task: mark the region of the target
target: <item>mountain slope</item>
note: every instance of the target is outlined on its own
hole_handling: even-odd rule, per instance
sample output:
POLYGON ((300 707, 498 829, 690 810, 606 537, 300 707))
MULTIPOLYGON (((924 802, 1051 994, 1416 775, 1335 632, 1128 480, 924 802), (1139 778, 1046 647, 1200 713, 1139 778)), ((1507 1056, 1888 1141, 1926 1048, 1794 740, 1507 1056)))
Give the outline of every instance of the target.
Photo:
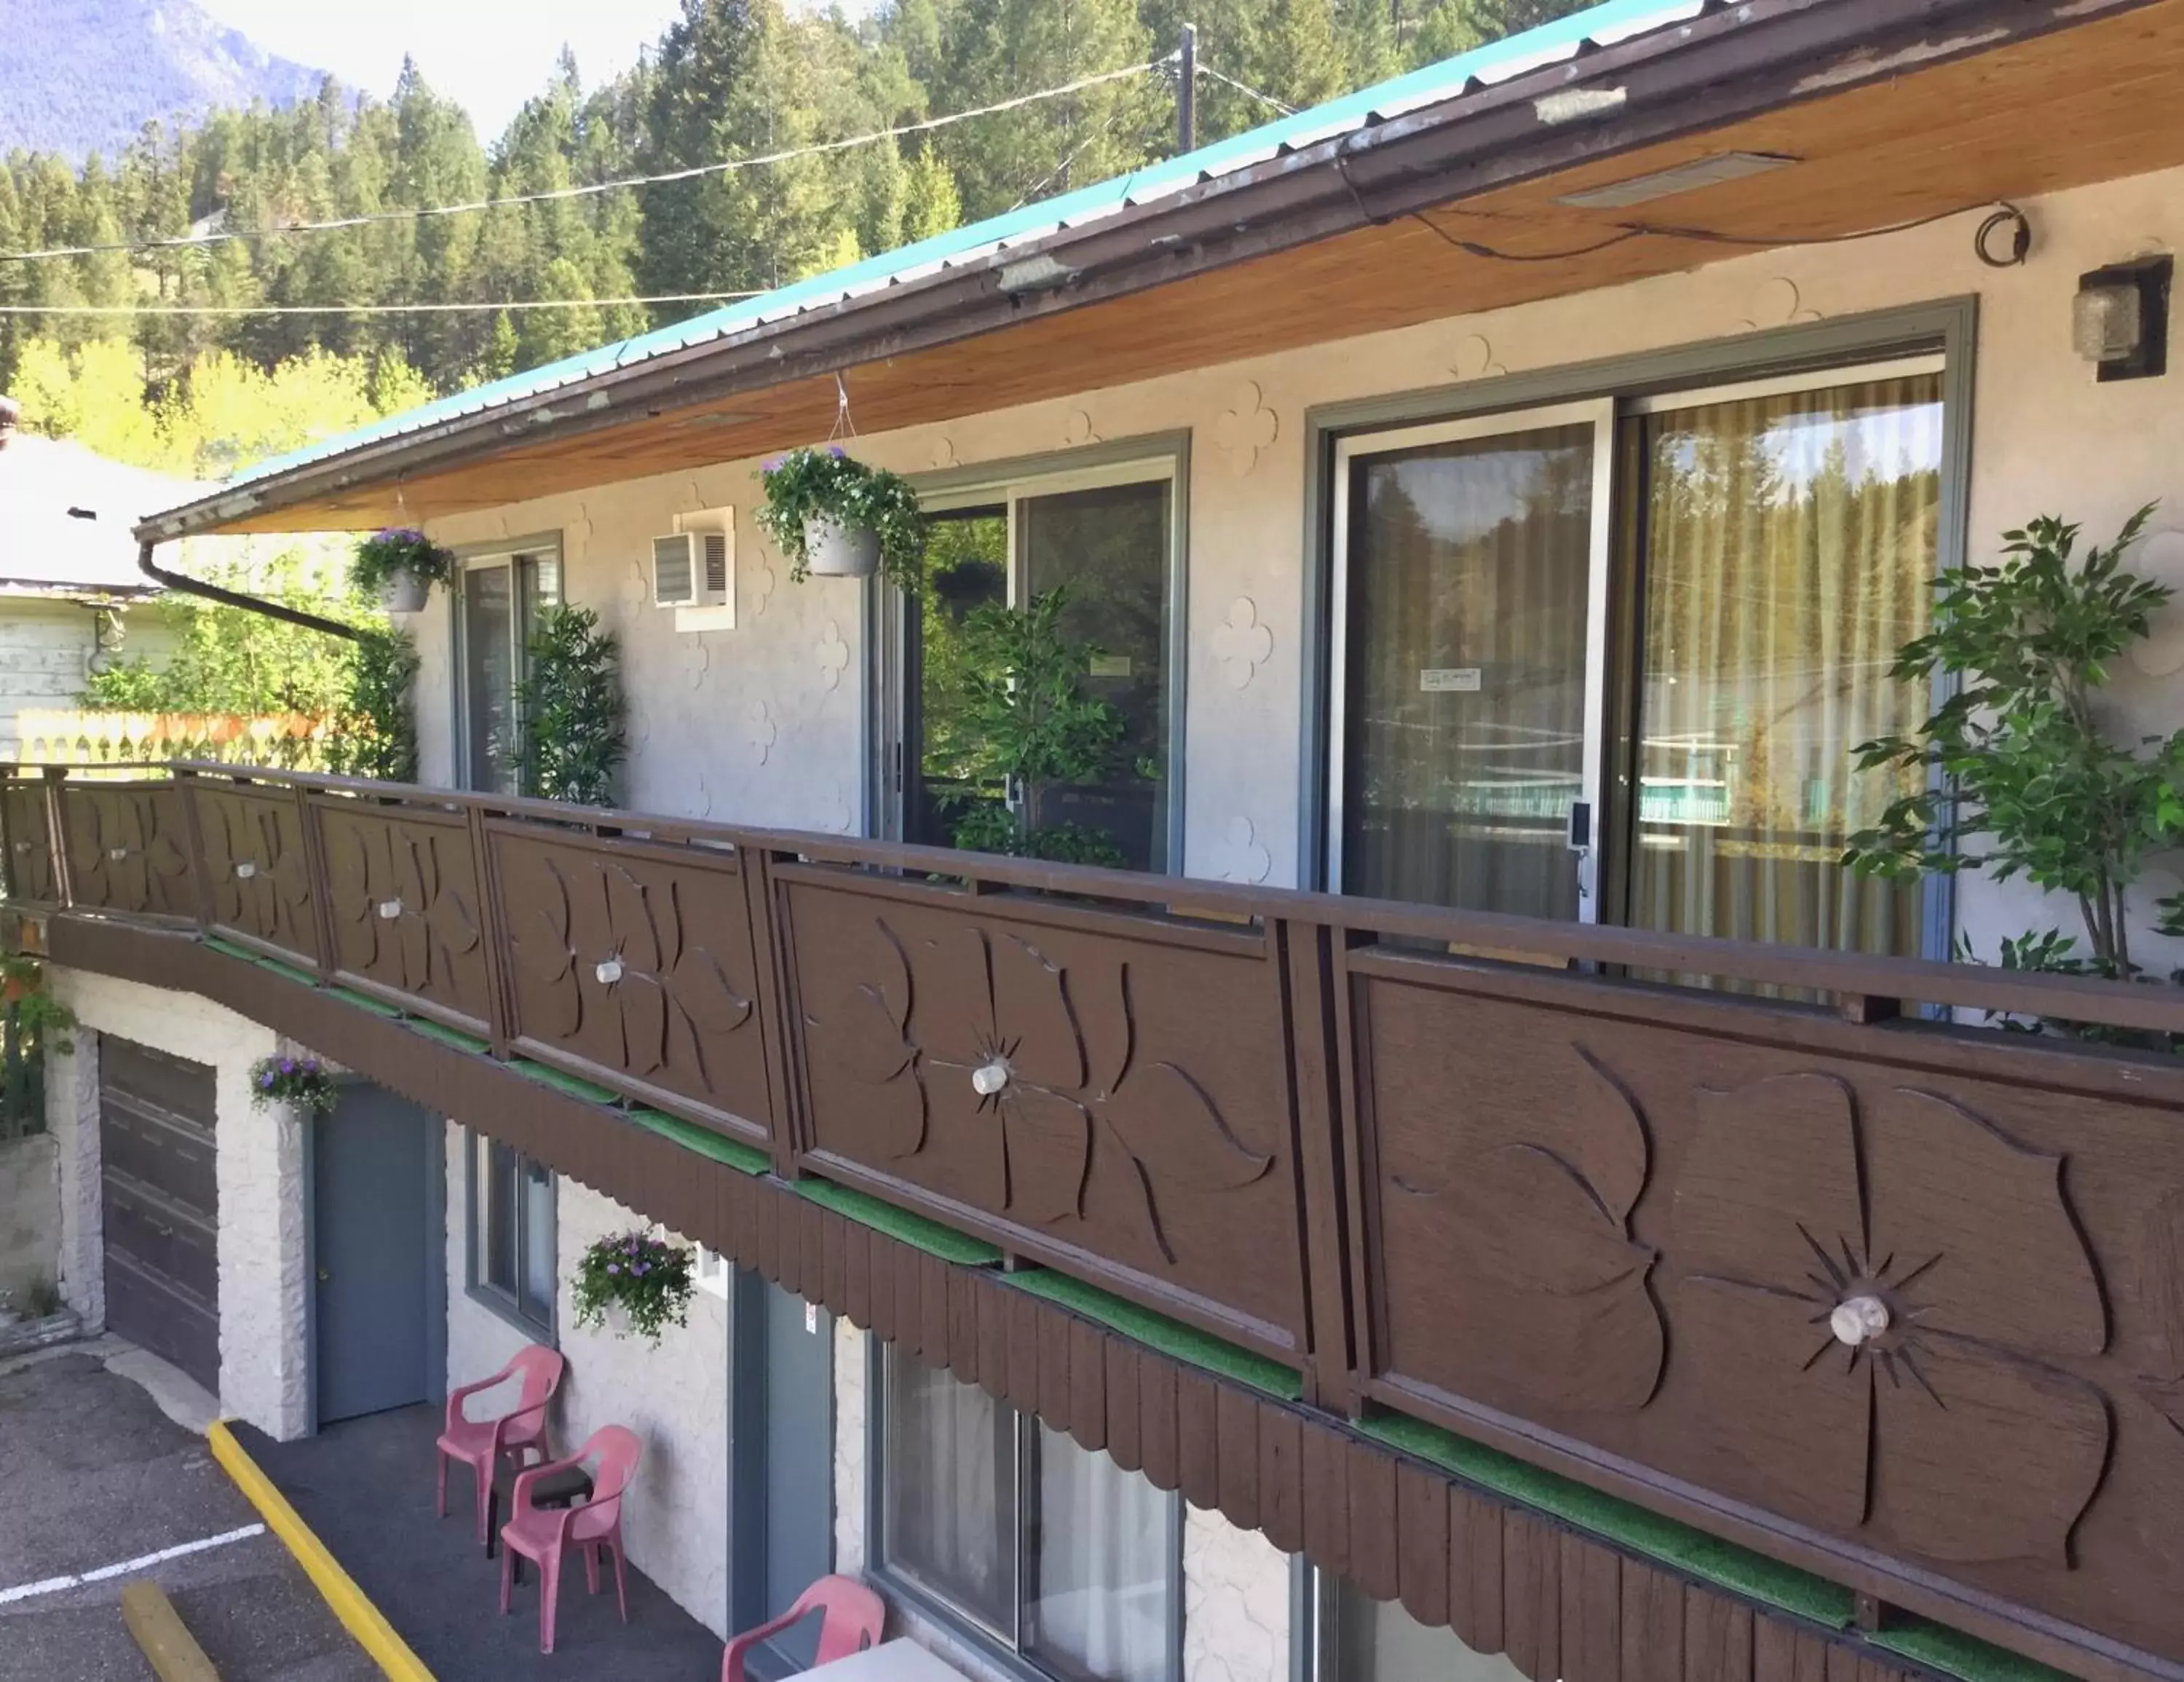
POLYGON ((282 105, 315 94, 322 73, 263 52, 242 34, 218 24, 191 0, 0 0, 0 155, 17 148, 55 151, 75 161, 94 151, 111 159, 149 120, 199 114, 213 106, 246 106, 255 98, 282 105))

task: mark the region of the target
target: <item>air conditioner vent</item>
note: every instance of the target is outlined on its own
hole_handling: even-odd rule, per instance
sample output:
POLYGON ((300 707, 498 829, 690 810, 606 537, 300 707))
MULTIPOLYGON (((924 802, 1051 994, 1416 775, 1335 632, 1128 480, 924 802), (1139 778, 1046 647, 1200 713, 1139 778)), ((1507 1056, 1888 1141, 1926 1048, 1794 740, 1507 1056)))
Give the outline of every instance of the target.
POLYGON ((655 606, 665 608, 696 605, 699 603, 698 572, 697 537, 690 533, 655 537, 652 548, 653 594, 655 606))

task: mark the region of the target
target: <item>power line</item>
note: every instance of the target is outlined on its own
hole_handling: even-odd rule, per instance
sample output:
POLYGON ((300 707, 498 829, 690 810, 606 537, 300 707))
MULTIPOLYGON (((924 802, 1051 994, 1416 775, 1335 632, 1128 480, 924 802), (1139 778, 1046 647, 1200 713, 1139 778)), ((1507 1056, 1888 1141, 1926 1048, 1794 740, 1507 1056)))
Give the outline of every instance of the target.
POLYGON ((1295 109, 1219 70, 1201 58, 1195 65, 1197 74, 1211 77, 1286 117, 1296 114, 1295 109))
POLYGON ((0 315, 153 316, 243 316, 320 315, 388 315, 512 311, 733 301, 763 295, 753 291, 676 293, 650 296, 471 302, 459 301, 414 304, 225 305, 0 305, 0 315))
POLYGON ((147 241, 122 241, 0 253, 0 260, 18 262, 194 248, 268 237, 347 230, 386 223, 478 213, 521 205, 576 199, 616 191, 722 175, 850 150, 901 136, 933 131, 978 118, 996 114, 1156 70, 1175 62, 1174 55, 1092 75, 1063 85, 1026 93, 995 103, 844 138, 657 174, 538 191, 488 200, 377 211, 338 218, 243 230, 223 230, 147 241))

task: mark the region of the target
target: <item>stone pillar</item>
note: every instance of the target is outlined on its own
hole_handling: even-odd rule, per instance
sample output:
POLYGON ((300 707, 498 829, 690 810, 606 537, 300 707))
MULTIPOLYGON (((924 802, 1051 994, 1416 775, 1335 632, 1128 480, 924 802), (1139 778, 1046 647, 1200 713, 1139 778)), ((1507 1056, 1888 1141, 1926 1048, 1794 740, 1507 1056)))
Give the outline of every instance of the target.
POLYGON ((56 1278, 63 1302, 79 1317, 87 1334, 102 1331, 104 1321, 102 1181, 102 1157, 98 1122, 98 1033, 81 1024, 68 1037, 73 1054, 48 1046, 46 1072, 47 1126, 55 1148, 60 1225, 56 1278))

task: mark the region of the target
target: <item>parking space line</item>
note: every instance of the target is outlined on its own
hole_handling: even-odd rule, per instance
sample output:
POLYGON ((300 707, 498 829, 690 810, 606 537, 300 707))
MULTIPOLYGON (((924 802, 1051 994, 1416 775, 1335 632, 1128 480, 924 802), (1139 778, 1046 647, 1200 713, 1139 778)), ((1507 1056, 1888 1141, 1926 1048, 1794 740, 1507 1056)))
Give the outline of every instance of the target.
POLYGON ((43 1579, 0 1590, 1 1606, 142 1572, 170 1561, 222 1547, 265 1534, 265 1525, 260 1522, 82 1573, 43 1579))

